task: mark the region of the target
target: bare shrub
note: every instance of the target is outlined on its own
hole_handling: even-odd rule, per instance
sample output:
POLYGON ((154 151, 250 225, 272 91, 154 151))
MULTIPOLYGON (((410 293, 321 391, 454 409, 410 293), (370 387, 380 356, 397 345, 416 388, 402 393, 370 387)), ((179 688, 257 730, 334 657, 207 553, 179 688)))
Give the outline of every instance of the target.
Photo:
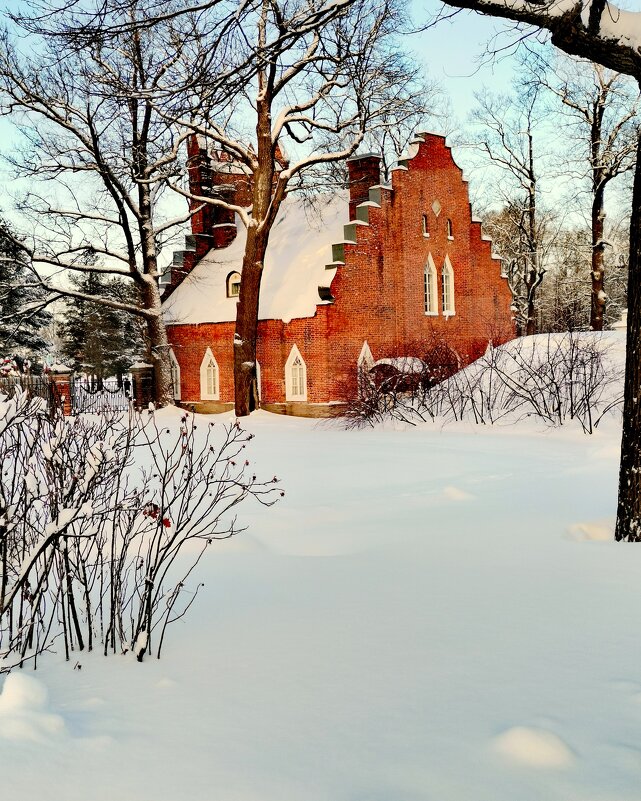
POLYGON ((215 540, 230 537, 239 531, 233 510, 249 496, 268 506, 281 494, 276 478, 261 483, 252 472, 243 452, 251 437, 237 425, 208 424, 199 432, 192 416, 183 415, 179 432, 159 425, 154 413, 66 418, 59 414, 49 419, 43 402, 18 391, 12 399, 0 395, 0 672, 33 659, 61 639, 68 660, 73 651, 91 650, 100 642, 104 653, 133 651, 140 662, 145 653, 160 655, 167 626, 185 614, 199 591, 186 585, 206 549, 215 540))
POLYGON ((525 418, 537 418, 552 426, 559 426, 576 419, 585 433, 592 433, 604 417, 621 408, 623 393, 623 364, 610 357, 611 342, 599 335, 568 332, 561 335, 542 335, 514 340, 500 347, 490 346, 480 359, 442 381, 429 381, 430 372, 412 388, 397 380, 394 385, 360 378, 361 396, 349 403, 345 416, 347 426, 373 425, 385 419, 394 419, 413 424, 437 417, 445 422, 466 420, 480 424, 514 423, 525 418))
POLYGON ((347 392, 349 400, 339 413, 343 423, 350 428, 372 425, 390 417, 412 423, 434 417, 432 398, 434 394, 434 387, 457 372, 461 363, 460 355, 435 333, 424 343, 416 342, 405 345, 398 354, 378 360, 370 369, 363 365, 358 369, 354 393, 347 392))

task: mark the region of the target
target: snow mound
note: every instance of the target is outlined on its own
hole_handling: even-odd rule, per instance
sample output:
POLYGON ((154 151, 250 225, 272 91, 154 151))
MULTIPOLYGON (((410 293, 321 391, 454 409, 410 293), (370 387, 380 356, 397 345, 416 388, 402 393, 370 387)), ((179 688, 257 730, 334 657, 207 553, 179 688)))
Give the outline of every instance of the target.
POLYGON ((20 673, 11 673, 5 679, 0 698, 0 737, 11 740, 22 740, 41 741, 48 738, 58 737, 65 733, 65 724, 62 717, 48 711, 48 693, 46 687, 36 679, 20 673))
POLYGON ((388 385, 374 383, 366 389, 362 405, 356 404, 348 414, 352 419, 365 420, 372 425, 391 418, 412 424, 419 422, 465 422, 490 425, 510 425, 531 420, 536 426, 556 427, 570 423, 580 426, 585 433, 593 433, 603 419, 612 419, 618 424, 622 409, 625 360, 625 338, 621 332, 566 332, 558 334, 545 334, 518 338, 496 347, 490 345, 483 356, 450 376, 447 380, 435 383, 420 381, 406 387, 395 386, 396 392, 390 394, 388 385))
POLYGON ((561 768, 570 765, 574 759, 572 752, 562 739, 553 733, 545 730, 522 726, 512 727, 494 739, 494 746, 499 753, 519 763, 535 767, 552 768, 561 768))
POLYGON ((460 502, 461 501, 466 501, 474 499, 475 496, 455 486, 447 486, 442 490, 443 497, 447 500, 460 502))
POLYGON ((612 542, 614 538, 614 525, 612 521, 595 521, 591 522, 583 522, 575 523, 569 526, 568 530, 569 538, 578 541, 605 541, 612 542))

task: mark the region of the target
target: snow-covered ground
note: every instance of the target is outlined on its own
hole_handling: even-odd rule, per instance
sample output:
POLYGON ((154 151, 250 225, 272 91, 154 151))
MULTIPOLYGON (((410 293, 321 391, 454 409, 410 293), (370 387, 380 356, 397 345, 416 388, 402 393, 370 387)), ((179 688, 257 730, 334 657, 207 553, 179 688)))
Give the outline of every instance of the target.
MULTIPOLYGON (((188 616, 170 629, 161 661, 80 654, 81 670, 53 655, 44 657, 37 672, 15 672, 5 679, 0 700, 0 770, 3 798, 24 801, 376 801, 638 801, 641 782, 641 547, 613 542, 619 431, 612 421, 590 437, 573 428, 537 432, 523 425, 499 428, 450 425, 347 431, 312 421, 256 413, 247 424, 256 435, 249 455, 262 477, 278 474, 288 494, 271 510, 247 503, 238 512, 250 530, 208 551, 198 573, 205 586, 188 616)), ((175 410, 158 412, 169 425, 179 420, 175 410)))

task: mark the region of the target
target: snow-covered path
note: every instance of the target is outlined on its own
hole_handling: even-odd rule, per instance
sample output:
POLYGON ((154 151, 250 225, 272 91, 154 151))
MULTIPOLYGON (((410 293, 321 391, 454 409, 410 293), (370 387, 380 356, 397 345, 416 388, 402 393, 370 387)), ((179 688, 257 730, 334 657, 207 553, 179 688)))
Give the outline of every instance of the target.
POLYGON ((48 656, 37 673, 11 674, 0 698, 0 765, 4 798, 57 801, 178 801, 638 801, 641 784, 641 548, 585 538, 605 534, 614 514, 618 444, 615 430, 588 437, 569 431, 534 433, 521 428, 489 429, 462 427, 346 432, 303 420, 258 414, 249 422, 256 435, 250 456, 260 475, 277 473, 287 497, 272 510, 243 506, 239 514, 251 530, 210 550, 200 572, 205 587, 188 617, 169 631, 164 659, 138 665, 126 658, 81 655, 82 671, 48 656))

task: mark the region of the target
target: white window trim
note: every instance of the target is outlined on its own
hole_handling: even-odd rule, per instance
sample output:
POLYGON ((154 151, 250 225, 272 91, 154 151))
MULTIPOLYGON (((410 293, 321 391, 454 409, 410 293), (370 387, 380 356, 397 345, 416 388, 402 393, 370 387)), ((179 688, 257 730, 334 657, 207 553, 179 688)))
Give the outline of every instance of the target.
POLYGON ((456 315, 455 292, 455 280, 453 268, 448 256, 446 254, 441 276, 443 284, 442 287, 443 315, 447 318, 456 315), (445 277, 446 273, 448 274, 450 287, 450 296, 451 304, 447 309, 445 306, 444 288, 445 284, 445 277))
POLYGON ((367 341, 364 342, 357 361, 357 385, 359 396, 364 396, 369 388, 372 384, 372 377, 370 371, 375 362, 372 352, 367 341))
POLYGON ((438 279, 437 271, 435 265, 432 255, 428 252, 428 258, 424 270, 424 311, 426 316, 438 316, 439 312, 438 308, 439 306, 438 279), (426 298, 427 278, 428 274, 431 276, 433 289, 433 303, 430 304, 431 308, 427 308, 426 298))
POLYGON ((446 222, 448 234, 447 236, 448 240, 454 240, 453 229, 453 224, 451 218, 447 218, 447 224, 446 222))
POLYGON ((219 400, 220 396, 220 372, 218 364, 210 348, 208 346, 200 366, 200 390, 201 400, 219 400), (207 372, 210 361, 213 361, 215 372, 215 393, 208 393, 207 388, 208 384, 207 377, 207 372))
POLYGON ((305 362, 297 346, 294 344, 291 350, 285 365, 285 377, 286 401, 307 401, 307 370, 305 362), (299 358, 303 369, 303 384, 304 390, 303 394, 294 394, 293 390, 292 371, 293 365, 297 358, 299 358))
POLYGON ((374 359, 371 350, 367 341, 364 341, 361 351, 357 360, 357 369, 368 371, 374 366, 374 359))
POLYGON ((259 403, 262 399, 262 387, 261 370, 260 363, 256 360, 256 377, 257 385, 258 397, 259 403))
POLYGON ((422 214, 422 234, 424 238, 430 238, 429 227, 429 219, 427 214, 422 214))
POLYGON ((174 369, 171 370, 172 380, 172 385, 174 400, 181 400, 181 375, 180 366, 178 361, 172 348, 170 348, 169 353, 170 361, 174 369), (175 375, 177 382, 173 380, 175 375))

